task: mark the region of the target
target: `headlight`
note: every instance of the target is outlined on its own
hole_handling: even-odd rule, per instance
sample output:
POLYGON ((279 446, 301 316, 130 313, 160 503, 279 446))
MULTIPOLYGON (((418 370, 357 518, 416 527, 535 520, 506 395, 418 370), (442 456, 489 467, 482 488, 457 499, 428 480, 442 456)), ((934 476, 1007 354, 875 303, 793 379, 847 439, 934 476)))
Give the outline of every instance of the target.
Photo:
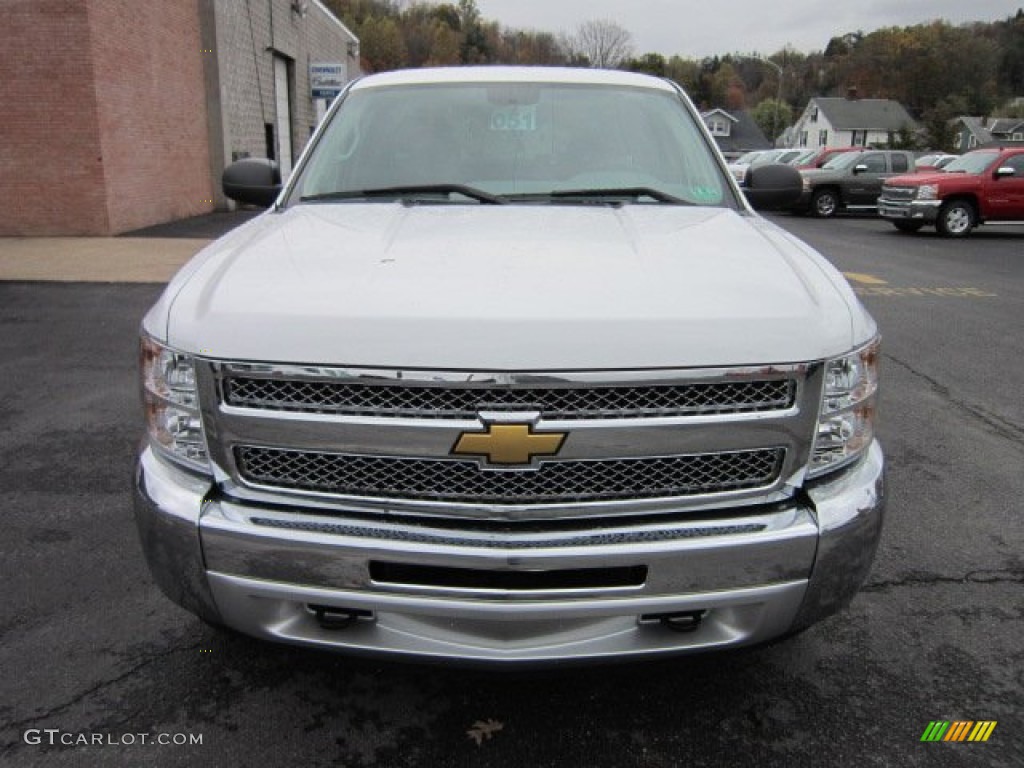
POLYGON ((815 477, 839 468, 855 460, 871 445, 874 433, 875 403, 878 384, 878 363, 880 342, 878 337, 865 346, 846 356, 827 361, 821 408, 808 476, 815 477))
POLYGON ((140 373, 148 436, 154 449, 166 456, 194 469, 209 471, 208 455, 200 411, 193 359, 189 356, 165 347, 143 334, 140 345, 140 373))
POLYGON ((922 200, 934 200, 938 199, 938 186, 933 184, 925 184, 927 185, 922 185, 918 188, 917 199, 922 200))

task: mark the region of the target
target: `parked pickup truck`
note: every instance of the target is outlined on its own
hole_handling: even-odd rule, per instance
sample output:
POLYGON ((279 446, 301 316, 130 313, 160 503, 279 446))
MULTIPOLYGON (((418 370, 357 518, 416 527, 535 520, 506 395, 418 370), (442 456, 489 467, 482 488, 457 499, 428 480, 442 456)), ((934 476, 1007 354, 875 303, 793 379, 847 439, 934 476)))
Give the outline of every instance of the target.
POLYGON ((838 155, 818 169, 800 170, 803 181, 803 193, 792 208, 796 212, 809 212, 820 218, 829 218, 843 211, 876 211, 878 197, 885 179, 894 175, 912 172, 914 167, 914 153, 898 150, 870 150, 862 152, 851 152, 838 155))
POLYGON ((884 515, 883 456, 874 435, 879 331, 840 273, 813 249, 755 213, 750 204, 788 206, 801 189, 796 169, 775 165, 752 169, 741 193, 691 102, 675 83, 631 73, 565 69, 484 67, 404 71, 367 76, 344 89, 283 187, 271 162, 243 160, 224 171, 224 189, 237 200, 272 207, 204 250, 175 277, 142 322, 141 375, 147 430, 135 471, 135 513, 145 553, 158 586, 207 622, 271 640, 339 650, 496 662, 647 656, 749 645, 796 632, 847 605, 869 571, 884 515))
POLYGON ((947 237, 965 237, 979 224, 987 222, 1024 222, 1024 147, 1012 148, 990 148, 973 150, 947 165, 943 172, 894 177, 885 182, 878 203, 879 215, 889 220, 901 231, 913 233, 928 225, 934 225, 940 234, 947 237))

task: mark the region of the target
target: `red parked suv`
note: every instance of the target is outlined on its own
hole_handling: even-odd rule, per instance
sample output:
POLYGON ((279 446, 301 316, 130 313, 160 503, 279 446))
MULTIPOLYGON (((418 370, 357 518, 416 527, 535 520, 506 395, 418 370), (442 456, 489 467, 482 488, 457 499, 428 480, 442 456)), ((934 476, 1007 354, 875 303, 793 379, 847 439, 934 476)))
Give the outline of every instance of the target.
POLYGON ((884 184, 878 202, 879 213, 903 232, 916 232, 926 225, 934 225, 940 234, 949 237, 965 237, 979 224, 987 222, 1024 222, 1024 147, 1008 148, 993 147, 968 152, 945 167, 944 172, 915 174, 889 178, 884 184))

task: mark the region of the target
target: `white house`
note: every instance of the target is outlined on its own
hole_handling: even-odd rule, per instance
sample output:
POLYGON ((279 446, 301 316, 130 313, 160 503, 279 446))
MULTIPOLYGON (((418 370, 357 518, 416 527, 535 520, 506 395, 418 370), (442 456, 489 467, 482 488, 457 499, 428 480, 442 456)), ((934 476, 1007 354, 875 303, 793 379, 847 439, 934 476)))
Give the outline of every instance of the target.
POLYGON ((817 97, 811 99, 804 111, 793 127, 792 142, 794 146, 808 147, 829 146, 869 146, 889 143, 890 136, 905 128, 915 131, 919 127, 902 105, 897 102, 886 99, 872 99, 817 97))

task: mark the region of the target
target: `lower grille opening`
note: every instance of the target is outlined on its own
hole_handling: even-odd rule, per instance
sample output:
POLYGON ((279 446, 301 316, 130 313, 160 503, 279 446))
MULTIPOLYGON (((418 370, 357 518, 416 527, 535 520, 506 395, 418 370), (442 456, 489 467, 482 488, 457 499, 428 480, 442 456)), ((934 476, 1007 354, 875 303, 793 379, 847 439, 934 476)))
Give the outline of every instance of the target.
POLYGON ((640 587, 646 582, 647 566, 633 566, 593 569, 582 569, 539 571, 497 571, 403 564, 372 561, 370 565, 370 576, 375 583, 412 586, 529 592, 534 591, 640 587))

